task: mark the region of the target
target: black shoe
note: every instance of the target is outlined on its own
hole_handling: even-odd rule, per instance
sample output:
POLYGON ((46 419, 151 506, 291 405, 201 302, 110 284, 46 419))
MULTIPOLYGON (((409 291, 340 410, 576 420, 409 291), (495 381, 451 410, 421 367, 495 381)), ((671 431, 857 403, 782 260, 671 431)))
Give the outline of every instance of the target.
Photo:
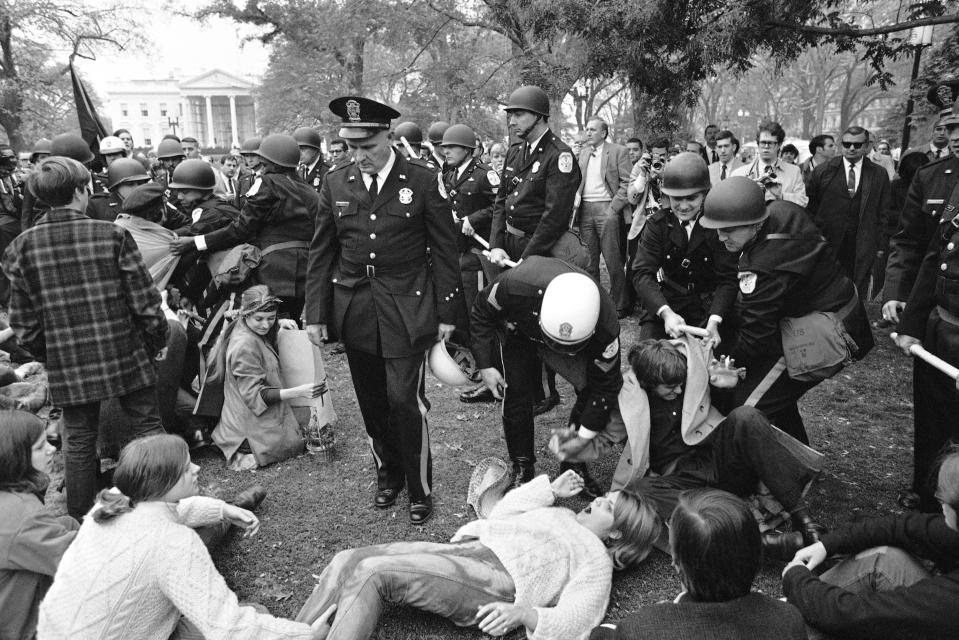
POLYGON ((341 343, 337 343, 333 345, 330 351, 330 355, 341 355, 345 353, 345 346, 341 343))
POLYGON ((414 525, 422 525, 429 521, 433 514, 433 504, 431 496, 427 496, 421 499, 411 500, 409 508, 409 513, 410 523, 414 525))
POLYGON ((267 490, 261 485, 254 485, 239 493, 230 503, 241 508, 251 511, 255 511, 260 505, 267 495, 267 490))
POLYGON ((549 411, 560 403, 560 397, 558 392, 552 392, 544 399, 534 404, 534 415, 540 415, 549 411))
POLYGON ((380 509, 384 509, 394 505, 401 490, 397 488, 385 488, 383 489, 378 489, 374 499, 374 505, 380 509))
POLYGON ((821 536, 827 534, 827 529, 823 526, 816 522, 806 513, 804 509, 795 509, 791 515, 793 530, 798 532, 802 535, 805 546, 811 545, 820 542, 821 536))
POLYGON ((766 557, 789 562, 793 558, 797 552, 805 546, 803 535, 798 531, 783 532, 777 531, 767 531, 762 533, 762 545, 763 551, 766 557))
POLYGON ((459 398, 462 403, 474 403, 493 402, 497 399, 493 395, 492 391, 484 384, 464 392, 460 394, 459 398))
POLYGON ((530 458, 521 457, 517 458, 512 458, 512 474, 513 480, 510 489, 516 488, 532 480, 535 475, 534 461, 530 458))
POLYGON ((584 486, 581 495, 588 497, 593 498, 605 495, 605 493, 589 472, 586 463, 573 463, 561 462, 559 472, 561 474, 570 468, 583 478, 584 482, 584 486))
POLYGON ((899 492, 897 499, 899 506, 908 511, 914 511, 920 508, 921 498, 918 493, 910 489, 904 489, 899 492))

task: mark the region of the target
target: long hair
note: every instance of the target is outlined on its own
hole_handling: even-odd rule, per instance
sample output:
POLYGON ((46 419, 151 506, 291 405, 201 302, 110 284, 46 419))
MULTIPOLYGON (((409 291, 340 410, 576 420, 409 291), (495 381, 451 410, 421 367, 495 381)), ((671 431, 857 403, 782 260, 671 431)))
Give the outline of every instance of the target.
POLYGON ((955 510, 959 511, 959 445, 954 444, 946 448, 939 459, 938 465, 938 479, 936 497, 939 501, 950 506, 955 510))
POLYGON ((28 492, 37 494, 41 499, 49 483, 47 475, 33 466, 32 459, 32 447, 45 432, 45 423, 35 415, 21 410, 1 410, 0 415, 0 490, 15 492, 28 492))
POLYGON ((628 361, 641 387, 647 390, 651 389, 660 384, 672 385, 685 383, 687 374, 687 364, 686 357, 678 347, 667 340, 646 339, 641 341, 632 347, 628 355, 628 361))
POLYGON ((96 522, 104 522, 131 510, 139 503, 159 498, 172 489, 190 466, 189 450, 185 441, 178 436, 162 434, 149 436, 132 441, 122 449, 114 475, 115 489, 100 491, 93 517, 96 522))
POLYGON ((646 558, 661 533, 662 525, 659 516, 649 502, 637 494, 625 490, 620 493, 615 505, 613 529, 620 532, 621 536, 610 543, 608 549, 614 568, 621 570, 637 565, 646 558))
POLYGON ((670 550, 686 591, 695 600, 703 602, 722 602, 745 596, 750 592, 754 578, 761 565, 762 550, 759 529, 746 503, 739 497, 718 489, 683 491, 670 519, 670 550))

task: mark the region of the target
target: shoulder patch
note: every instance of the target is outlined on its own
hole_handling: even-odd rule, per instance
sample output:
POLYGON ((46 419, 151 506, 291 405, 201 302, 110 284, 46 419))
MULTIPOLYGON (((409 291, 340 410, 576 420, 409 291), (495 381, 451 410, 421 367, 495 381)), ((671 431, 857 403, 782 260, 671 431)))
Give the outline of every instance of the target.
POLYGON ((490 185, 494 187, 499 186, 500 182, 500 178, 498 174, 493 170, 489 170, 486 175, 488 181, 490 185))
POLYGON ((448 195, 445 188, 443 179, 443 175, 441 173, 437 173, 437 181, 438 191, 441 196, 444 200, 448 199, 448 195))
POLYGON ((262 183, 262 177, 257 177, 252 184, 249 190, 247 191, 246 196, 249 197, 256 195, 262 183))
POLYGON ((605 349, 602 354, 602 357, 607 360, 612 359, 619 352, 620 346, 619 340, 617 336, 605 349))
POLYGON ((747 271, 738 273, 739 286, 742 293, 747 295, 753 293, 755 289, 757 281, 757 273, 747 271))
POLYGON ((560 153, 558 160, 558 167, 560 172, 565 173, 571 173, 573 168, 573 157, 571 151, 564 151, 560 153))
POLYGON ((497 290, 498 292, 499 283, 497 282, 492 285, 490 292, 487 299, 488 303, 497 310, 501 311, 502 309, 496 298, 497 290))
POLYGON ((198 222, 204 211, 202 207, 197 207, 192 211, 191 218, 194 223, 198 222))

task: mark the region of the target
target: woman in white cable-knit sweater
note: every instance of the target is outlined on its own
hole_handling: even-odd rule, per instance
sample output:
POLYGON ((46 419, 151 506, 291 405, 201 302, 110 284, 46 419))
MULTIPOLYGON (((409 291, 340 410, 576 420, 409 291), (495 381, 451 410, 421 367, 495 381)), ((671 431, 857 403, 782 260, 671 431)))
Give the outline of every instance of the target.
POLYGON ((602 621, 608 601, 613 567, 622 568, 642 561, 659 535, 661 526, 655 511, 638 496, 627 492, 613 492, 597 499, 579 513, 553 506, 555 497, 568 497, 582 491, 583 479, 570 469, 551 483, 545 474, 506 494, 487 518, 470 522, 458 531, 450 544, 423 542, 398 542, 339 552, 333 559, 296 619, 310 622, 336 604, 336 614, 327 640, 366 640, 374 632, 384 601, 411 606, 447 617, 460 626, 478 625, 482 631, 498 637, 522 625, 532 640, 572 640, 587 637, 591 629, 602 621))
POLYGON ((198 502, 194 507, 212 510, 209 522, 225 517, 251 532, 259 523, 251 514, 218 500, 196 498, 198 467, 191 463, 186 442, 174 435, 157 435, 134 440, 123 449, 113 478, 117 489, 101 492, 94 510, 87 516, 61 562, 39 611, 38 638, 42 640, 168 640, 174 632, 199 631, 206 640, 303 639, 323 638, 328 629, 322 616, 312 625, 276 618, 239 603, 214 566, 205 545, 194 530, 178 522, 177 504, 182 500, 198 502), (244 513, 250 518, 245 523, 241 520, 244 513))

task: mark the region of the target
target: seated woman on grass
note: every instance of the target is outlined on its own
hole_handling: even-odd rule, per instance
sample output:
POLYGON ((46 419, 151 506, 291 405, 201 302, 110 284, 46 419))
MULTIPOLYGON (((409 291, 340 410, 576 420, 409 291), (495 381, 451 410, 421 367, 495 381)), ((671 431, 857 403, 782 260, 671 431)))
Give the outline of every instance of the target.
POLYGON ((587 637, 590 630, 602 620, 607 607, 613 570, 634 566, 644 559, 661 532, 661 524, 654 510, 641 498, 629 492, 613 492, 597 498, 579 513, 553 506, 554 500, 581 493, 584 480, 570 469, 551 483, 545 474, 507 493, 485 518, 465 524, 453 537, 451 543, 397 542, 343 551, 335 556, 296 619, 311 622, 335 604, 337 611, 327 640, 366 640, 373 635, 385 600, 445 616, 460 626, 477 625, 482 632, 499 637, 521 626, 533 640, 574 640, 587 637))

